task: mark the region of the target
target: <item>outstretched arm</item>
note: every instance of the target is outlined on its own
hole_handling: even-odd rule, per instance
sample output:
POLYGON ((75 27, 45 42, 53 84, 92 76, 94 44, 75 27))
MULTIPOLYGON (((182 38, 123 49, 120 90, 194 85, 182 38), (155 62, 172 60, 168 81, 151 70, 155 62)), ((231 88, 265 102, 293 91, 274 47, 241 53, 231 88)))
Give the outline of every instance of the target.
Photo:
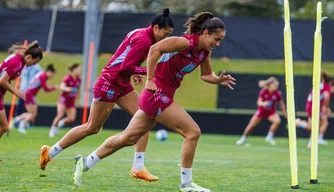
POLYGON ((225 75, 225 72, 223 72, 218 76, 212 71, 212 67, 210 59, 211 55, 211 50, 209 53, 200 65, 201 75, 201 79, 206 82, 209 83, 215 84, 219 84, 227 86, 231 89, 233 90, 233 89, 232 85, 236 85, 235 81, 237 81, 234 78, 229 75, 225 75))

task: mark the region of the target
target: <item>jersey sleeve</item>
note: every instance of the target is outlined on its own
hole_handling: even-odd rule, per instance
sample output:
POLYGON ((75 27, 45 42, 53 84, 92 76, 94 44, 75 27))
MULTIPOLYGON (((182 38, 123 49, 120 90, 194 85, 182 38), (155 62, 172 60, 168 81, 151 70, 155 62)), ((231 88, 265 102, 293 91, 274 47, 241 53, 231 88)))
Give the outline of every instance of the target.
POLYGON ((68 75, 64 77, 63 82, 66 86, 68 86, 70 81, 70 76, 68 75))
POLYGON ((265 89, 262 89, 260 92, 258 97, 264 100, 265 89))
POLYGON ((120 71, 121 73, 132 74, 137 74, 146 75, 147 72, 146 67, 144 67, 136 66, 143 56, 146 54, 150 47, 150 43, 147 40, 139 38, 137 39, 136 39, 131 43, 131 47, 130 50, 126 56, 120 67, 120 71))
POLYGON ((44 91, 46 92, 50 92, 55 90, 55 89, 53 86, 52 88, 48 87, 46 83, 47 79, 45 75, 42 75, 40 78, 41 85, 44 91))

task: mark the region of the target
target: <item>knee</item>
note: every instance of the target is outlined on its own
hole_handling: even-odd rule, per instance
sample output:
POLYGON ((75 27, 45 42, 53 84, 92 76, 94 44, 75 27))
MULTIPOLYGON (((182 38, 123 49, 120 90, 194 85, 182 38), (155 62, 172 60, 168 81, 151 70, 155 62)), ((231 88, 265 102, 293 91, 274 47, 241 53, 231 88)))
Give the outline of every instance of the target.
POLYGON ((186 133, 185 138, 188 139, 193 140, 197 140, 199 139, 201 135, 201 131, 198 125, 196 124, 186 133))
POLYGON ((68 117, 67 119, 67 123, 73 123, 75 120, 75 118, 73 117, 68 117))
POLYGON ((273 123, 277 125, 280 125, 281 124, 281 120, 282 119, 279 118, 275 119, 273 123))
POLYGON ((84 127, 85 131, 87 135, 91 135, 99 133, 100 130, 102 126, 99 126, 90 122, 89 122, 85 124, 84 127))

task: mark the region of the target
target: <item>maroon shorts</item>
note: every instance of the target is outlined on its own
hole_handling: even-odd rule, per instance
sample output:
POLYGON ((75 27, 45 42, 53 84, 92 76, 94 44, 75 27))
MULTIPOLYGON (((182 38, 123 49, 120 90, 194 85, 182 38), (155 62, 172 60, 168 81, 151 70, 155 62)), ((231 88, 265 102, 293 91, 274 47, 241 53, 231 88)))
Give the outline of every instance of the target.
POLYGON ((66 108, 70 109, 68 108, 75 108, 75 97, 67 97, 61 96, 58 101, 58 103, 64 104, 66 107, 66 108))
MULTIPOLYGON (((312 118, 312 105, 307 105, 306 107, 306 111, 308 115, 309 118, 312 118)), ((319 118, 323 117, 322 116, 322 113, 320 112, 319 118)), ((322 108, 320 105, 320 110, 322 108)))
POLYGON ((32 94, 28 92, 25 93, 26 100, 25 101, 25 105, 36 105, 36 99, 35 95, 32 94))
POLYGON ((94 101, 112 102, 116 102, 118 98, 120 98, 128 94, 129 93, 135 89, 133 87, 130 82, 129 84, 121 88, 117 87, 109 81, 103 77, 101 75, 95 82, 93 89, 94 101))
POLYGON ((262 118, 266 118, 266 119, 270 117, 270 116, 275 114, 277 112, 273 110, 257 110, 255 114, 257 116, 255 117, 262 118))
POLYGON ((168 96, 159 88, 158 89, 156 93, 152 93, 148 91, 145 89, 143 89, 140 95, 139 102, 139 108, 145 112, 151 119, 155 119, 155 117, 159 115, 168 107, 174 102, 173 98, 168 96))

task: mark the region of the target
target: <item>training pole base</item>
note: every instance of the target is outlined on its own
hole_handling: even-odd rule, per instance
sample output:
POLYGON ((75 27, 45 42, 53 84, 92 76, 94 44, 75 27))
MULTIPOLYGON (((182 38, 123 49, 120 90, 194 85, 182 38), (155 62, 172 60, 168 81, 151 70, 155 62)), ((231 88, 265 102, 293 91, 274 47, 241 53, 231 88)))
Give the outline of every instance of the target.
POLYGON ((310 182, 310 184, 318 184, 318 180, 316 179, 311 179, 310 182))
POLYGON ((291 186, 291 189, 299 189, 299 185, 294 185, 296 186, 291 186))

